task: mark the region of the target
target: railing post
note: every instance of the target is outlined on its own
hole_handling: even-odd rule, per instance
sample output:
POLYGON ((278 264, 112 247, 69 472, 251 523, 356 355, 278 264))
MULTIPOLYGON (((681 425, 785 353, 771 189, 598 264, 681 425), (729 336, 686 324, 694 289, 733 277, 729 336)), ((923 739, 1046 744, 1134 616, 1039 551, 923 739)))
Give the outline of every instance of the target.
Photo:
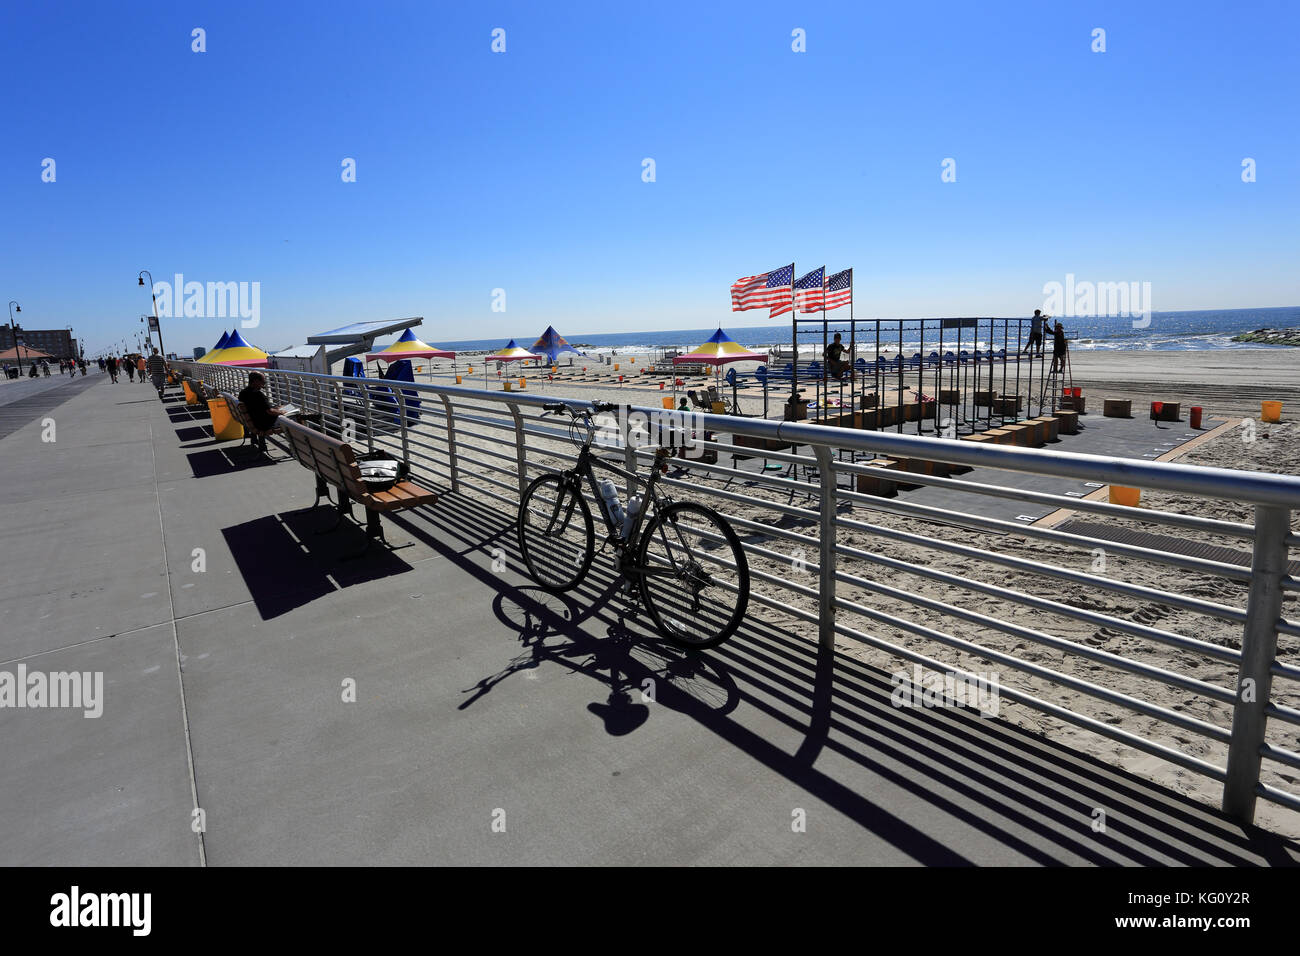
POLYGON ((522 416, 517 405, 513 403, 506 403, 514 419, 516 439, 517 473, 520 501, 522 502, 527 485, 526 455, 525 436, 522 416))
POLYGON ((404 390, 399 388, 394 388, 394 393, 397 399, 398 409, 400 420, 402 452, 402 460, 409 463, 409 443, 407 415, 404 390))
POLYGON ((630 405, 623 404, 619 408, 621 438, 624 450, 624 468, 632 475, 627 479, 624 494, 628 503, 637 492, 637 483, 634 477, 637 467, 636 447, 632 439, 630 423, 630 405))
MULTIPOLYGON (((343 435, 345 413, 344 406, 343 390, 338 382, 333 382, 332 384, 335 395, 335 402, 338 412, 338 419, 339 437, 343 435)), ((328 434, 328 429, 323 420, 323 428, 328 434)))
POLYGON ((358 390, 359 394, 363 396, 366 426, 367 436, 367 452, 374 452, 374 432, 372 408, 373 396, 369 385, 364 385, 358 390))
POLYGON ((445 412, 447 443, 451 489, 452 493, 458 493, 459 489, 457 454, 454 421, 452 407, 449 399, 445 394, 440 396, 445 412))
POLYGON ((836 532, 836 479, 830 447, 822 445, 814 445, 813 449, 817 459, 820 481, 819 554, 819 644, 824 651, 832 652, 834 647, 835 602, 836 532))
POLYGON ((1246 620, 1242 639, 1241 654, 1222 806, 1223 812, 1244 824, 1253 823, 1261 762, 1260 749, 1264 742, 1271 687, 1270 669, 1276 657, 1277 641, 1277 622, 1281 614, 1282 596, 1281 578, 1286 574, 1287 558, 1286 536, 1289 532, 1290 512, 1284 507, 1257 505, 1255 511, 1255 534, 1246 620))

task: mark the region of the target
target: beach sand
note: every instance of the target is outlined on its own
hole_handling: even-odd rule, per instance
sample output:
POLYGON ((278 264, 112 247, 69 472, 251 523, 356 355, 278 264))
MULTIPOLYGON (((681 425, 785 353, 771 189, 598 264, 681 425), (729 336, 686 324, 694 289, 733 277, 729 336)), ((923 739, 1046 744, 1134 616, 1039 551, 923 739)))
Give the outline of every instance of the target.
MULTIPOLYGON (((1186 453, 1182 462, 1300 475, 1300 424, 1285 419, 1300 417, 1300 352, 1272 349, 1207 352, 1077 352, 1073 357, 1074 381, 1093 402, 1106 397, 1131 398, 1136 409, 1155 399, 1205 407, 1207 416, 1258 417, 1260 399, 1283 400, 1283 424, 1256 424, 1254 442, 1243 441, 1244 429, 1234 428, 1186 453)), ((838 543, 899 561, 922 572, 930 569, 1095 611, 1227 647, 1240 647, 1241 626, 1102 589, 1083 590, 1043 575, 1030 574, 980 559, 977 554, 957 555, 841 525, 838 543)), ((1235 683, 1235 667, 1219 659, 1005 600, 916 573, 903 573, 866 560, 841 558, 839 568, 872 582, 927 599, 977 611, 1026 628, 1225 687, 1235 683)), ((976 625, 871 588, 840 585, 837 596, 959 638, 1226 728, 1231 724, 1231 706, 1016 635, 976 625)), ((961 669, 996 674, 1003 684, 1222 766, 1226 761, 1226 745, 1040 677, 1022 674, 992 660, 856 614, 842 613, 840 623, 961 669)), ((1217 807, 1221 799, 1221 784, 1041 712, 1003 699, 998 717, 1217 807)), ((873 525, 1086 572, 1095 567, 1091 551, 1022 535, 970 530, 889 511, 888 505, 854 502, 840 516, 873 525)), ((1140 560, 1111 556, 1105 574, 1133 583, 1244 608, 1246 585, 1140 560)), ((672 391, 645 386, 640 376, 623 384, 574 380, 575 370, 564 369, 556 382, 530 370, 526 394, 657 406, 672 391)), ((733 515, 816 537, 815 519, 784 518, 756 503, 763 500, 786 503, 785 490, 735 485, 757 504, 747 506, 685 491, 674 495, 697 498, 733 515)), ((1253 513, 1243 504, 1144 491, 1142 507, 1249 522, 1253 513)), ((912 669, 900 657, 848 638, 840 638, 837 650, 894 674, 912 669)), ((795 545, 779 537, 748 533, 747 540, 790 556, 789 563, 751 558, 752 567, 797 579, 795 545)), ((1271 830, 1300 838, 1300 815, 1261 800, 1256 821, 1271 830)), ((750 612, 815 642, 816 627, 751 602, 750 612)), ((1177 535, 1249 551, 1249 541, 1213 538, 1156 525, 1136 525, 1140 530, 1177 535)), ((1300 772, 1267 763, 1263 781, 1296 793, 1300 772)), ((1298 728, 1272 721, 1267 740, 1278 746, 1300 751, 1298 728)), ((790 606, 816 612, 815 600, 763 583, 754 586, 790 606)), ((1275 702, 1300 709, 1300 687, 1281 679, 1274 684, 1275 702)), ((1296 639, 1282 636, 1278 659, 1300 665, 1296 639)), ((746 413, 761 413, 762 395, 754 387, 740 392, 746 413)), ((1300 619, 1300 602, 1290 594, 1283 609, 1286 617, 1300 619)), ((724 479, 695 476, 693 485, 719 487, 724 479)), ((783 395, 769 395, 770 415, 777 418, 783 395)), ((463 384, 484 386, 479 366, 463 384)), ((620 370, 631 372, 630 356, 619 356, 620 370)), ((1113 821, 1124 807, 1106 808, 1113 821)), ((816 589, 816 577, 799 582, 816 589)), ((1291 524, 1300 533, 1300 514, 1291 524)))

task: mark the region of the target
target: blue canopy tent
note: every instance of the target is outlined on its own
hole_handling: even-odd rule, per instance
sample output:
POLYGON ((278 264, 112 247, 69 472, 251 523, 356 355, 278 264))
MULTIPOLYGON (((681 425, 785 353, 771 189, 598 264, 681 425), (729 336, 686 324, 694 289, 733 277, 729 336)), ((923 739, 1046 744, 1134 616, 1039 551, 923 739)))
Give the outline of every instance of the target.
POLYGON ((584 354, 567 342, 552 326, 549 326, 533 345, 531 351, 547 358, 548 363, 554 365, 559 354, 567 351, 580 355, 584 354))

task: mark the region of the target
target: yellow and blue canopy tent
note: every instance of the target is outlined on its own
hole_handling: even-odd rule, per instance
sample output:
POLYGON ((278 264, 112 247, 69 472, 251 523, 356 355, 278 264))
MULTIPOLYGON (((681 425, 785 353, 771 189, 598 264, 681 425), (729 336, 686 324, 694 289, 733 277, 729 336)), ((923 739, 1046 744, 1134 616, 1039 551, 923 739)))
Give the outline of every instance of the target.
POLYGON ((268 367, 270 358, 266 352, 247 343, 236 329, 230 336, 225 347, 214 361, 214 364, 218 364, 245 367, 268 367))
POLYGON ((217 358, 219 353, 228 345, 230 334, 223 331, 222 335, 212 350, 208 352, 197 361, 200 363, 211 363, 217 358))

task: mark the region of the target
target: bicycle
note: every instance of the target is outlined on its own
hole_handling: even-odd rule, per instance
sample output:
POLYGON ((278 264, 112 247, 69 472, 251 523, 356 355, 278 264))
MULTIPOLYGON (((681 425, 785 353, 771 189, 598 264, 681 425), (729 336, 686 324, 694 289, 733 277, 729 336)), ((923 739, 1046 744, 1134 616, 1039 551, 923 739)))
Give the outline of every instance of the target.
POLYGON ((542 415, 570 413, 570 437, 580 449, 575 467, 566 471, 543 474, 530 483, 521 498, 517 526, 521 554, 532 578, 544 589, 557 593, 571 590, 587 575, 596 552, 593 519, 582 489, 584 478, 604 520, 607 536, 601 547, 612 545, 617 575, 629 597, 639 597, 660 634, 678 647, 698 649, 717 647, 733 634, 744 616, 749 596, 749 568, 738 538, 728 522, 713 509, 691 502, 673 501, 658 485, 659 476, 667 471, 671 448, 657 448, 649 477, 644 479, 599 457, 591 450, 596 436, 593 415, 613 411, 619 406, 595 402, 589 411, 578 412, 565 403, 547 403, 542 415), (640 507, 623 516, 616 492, 611 502, 595 477, 596 467, 646 486, 640 507))

